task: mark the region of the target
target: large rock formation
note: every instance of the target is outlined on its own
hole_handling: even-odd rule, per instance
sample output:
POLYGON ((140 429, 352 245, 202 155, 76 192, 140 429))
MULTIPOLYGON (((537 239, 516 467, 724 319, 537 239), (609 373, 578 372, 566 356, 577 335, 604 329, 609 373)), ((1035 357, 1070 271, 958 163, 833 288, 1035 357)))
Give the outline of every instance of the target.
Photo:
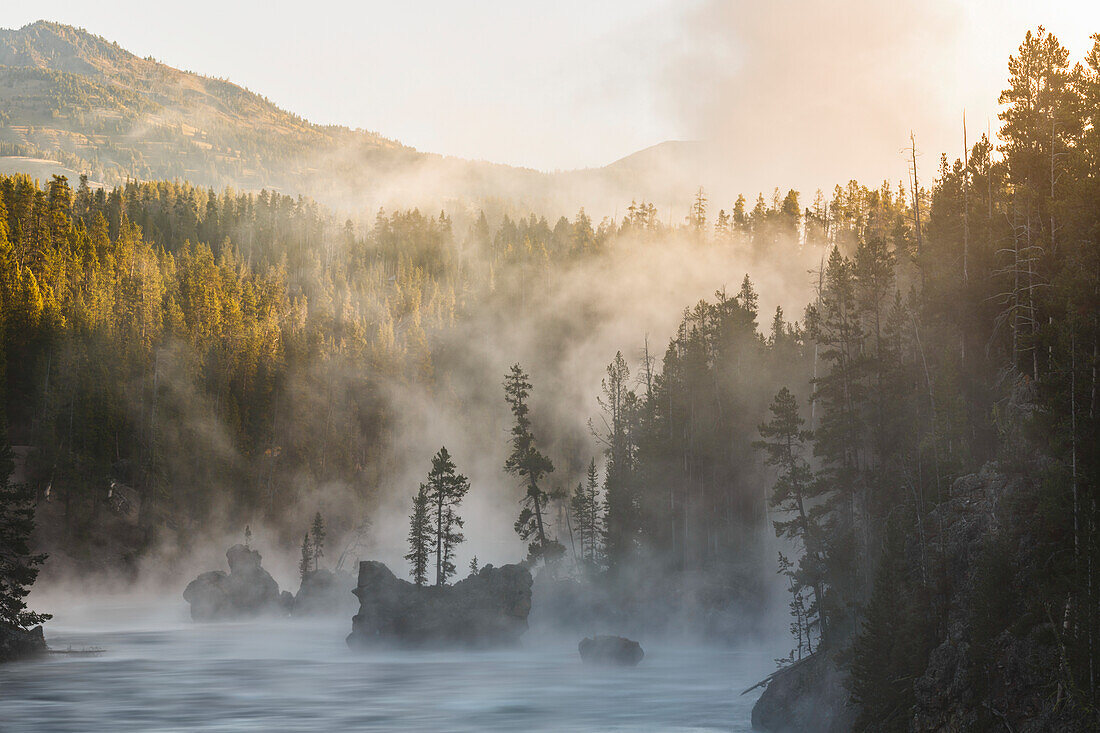
POLYGON ((238 543, 226 552, 230 570, 228 574, 222 571, 212 571, 201 574, 187 586, 182 596, 190 604, 191 619, 202 621, 231 619, 254 616, 266 613, 284 613, 288 611, 286 599, 280 593, 277 582, 261 566, 261 553, 238 543))
POLYGON ((39 655, 47 651, 42 626, 37 626, 27 630, 0 623, 0 663, 39 655))
POLYGON ((345 617, 354 614, 358 608, 358 603, 352 592, 357 582, 350 572, 342 571, 332 571, 323 568, 308 572, 303 576, 300 588, 293 601, 291 614, 295 616, 341 615, 345 617))
POLYGON ((751 721, 754 729, 771 733, 839 733, 852 730, 858 710, 849 702, 849 694, 845 686, 845 676, 828 653, 819 652, 777 672, 769 679, 766 689, 752 709, 751 721))
MULTIPOLYGON (((983 616, 979 609, 1016 588, 1026 588, 1034 569, 1026 549, 1036 545, 1031 526, 1014 526, 1013 507, 1025 505, 1042 491, 1033 478, 1003 474, 994 463, 954 481, 947 498, 925 517, 922 536, 909 538, 906 553, 912 576, 919 577, 924 562, 928 576, 935 579, 943 616, 937 623, 937 635, 922 672, 913 681, 913 707, 906 713, 908 730, 918 733, 975 730, 1012 730, 1018 733, 1037 733, 1054 730, 1072 733, 1100 730, 1100 720, 1096 712, 1079 708, 1058 679, 1063 665, 1057 641, 1059 631, 1047 618, 1020 618, 1017 625, 982 636, 977 626, 983 616), (1000 574, 989 578, 992 561, 1000 574)), ((774 733, 789 731, 850 731, 857 711, 850 705, 844 670, 838 668, 832 656, 818 653, 775 674, 752 711, 753 728, 774 733)), ((1042 475, 1041 466, 1034 469, 1034 475, 1042 475)))
POLYGON ((354 592, 360 602, 359 612, 353 619, 352 633, 346 638, 350 647, 363 646, 381 642, 405 645, 453 645, 479 647, 514 644, 527 629, 527 617, 531 607, 532 577, 527 569, 518 565, 506 565, 499 568, 487 565, 477 573, 451 586, 437 587, 419 587, 398 578, 382 563, 373 561, 360 562, 358 585, 354 592))
POLYGON ((644 658, 644 652, 638 642, 619 636, 612 636, 598 635, 592 638, 585 638, 578 644, 578 649, 583 662, 591 664, 617 666, 636 666, 644 658))
POLYGON ((1095 712, 1079 709, 1058 680, 1062 661, 1057 641, 1058 631, 1047 619, 1022 619, 1017 628, 1005 630, 988 639, 979 638, 974 623, 982 604, 1003 591, 988 577, 990 560, 996 556, 1008 576, 995 582, 1024 588, 1031 580, 1027 549, 1036 545, 1032 527, 1020 527, 1009 533, 1012 524, 1011 507, 1041 492, 1032 479, 1004 474, 992 463, 977 474, 963 476, 953 483, 948 500, 932 511, 926 524, 931 553, 941 565, 933 571, 947 579, 945 632, 929 655, 925 672, 914 681, 915 707, 909 730, 920 732, 1001 728, 1026 733, 1056 730, 1072 733, 1097 730, 1100 720, 1095 712))

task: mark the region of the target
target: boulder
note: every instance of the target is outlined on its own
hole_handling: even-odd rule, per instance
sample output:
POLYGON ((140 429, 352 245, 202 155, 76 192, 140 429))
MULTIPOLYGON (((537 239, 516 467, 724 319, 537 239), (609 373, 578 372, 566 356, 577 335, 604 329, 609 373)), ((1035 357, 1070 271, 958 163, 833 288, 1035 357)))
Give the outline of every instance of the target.
POLYGON ((398 578, 382 563, 373 561, 360 562, 358 584, 354 592, 360 602, 359 613, 353 617, 353 629, 347 640, 349 646, 356 647, 379 643, 388 643, 410 646, 432 645, 482 647, 515 644, 527 629, 527 617, 530 611, 532 578, 528 570, 520 565, 506 565, 499 568, 487 565, 477 573, 451 586, 435 587, 419 587, 398 578))
POLYGON ((357 582, 350 572, 342 571, 331 571, 324 568, 308 572, 304 575, 297 595, 292 598, 292 608, 291 612, 293 616, 352 615, 358 610, 358 603, 353 593, 357 582))
POLYGON ((751 720, 753 729, 770 733, 839 733, 852 730, 859 710, 850 703, 850 696, 845 686, 845 676, 829 653, 818 652, 778 671, 769 678, 766 689, 752 709, 751 720))
POLYGON ((230 570, 228 574, 220 570, 202 573, 186 587, 182 597, 190 604, 191 619, 203 621, 242 618, 268 613, 286 613, 285 602, 281 597, 277 582, 261 566, 261 554, 238 543, 226 552, 230 570))
POLYGON ((592 638, 585 638, 578 645, 580 655, 584 663, 613 666, 635 666, 644 658, 644 653, 639 643, 624 637, 601 635, 597 635, 592 638))
POLYGON ((4 662, 36 656, 47 651, 42 626, 36 626, 30 629, 23 629, 0 622, 0 662, 4 662))

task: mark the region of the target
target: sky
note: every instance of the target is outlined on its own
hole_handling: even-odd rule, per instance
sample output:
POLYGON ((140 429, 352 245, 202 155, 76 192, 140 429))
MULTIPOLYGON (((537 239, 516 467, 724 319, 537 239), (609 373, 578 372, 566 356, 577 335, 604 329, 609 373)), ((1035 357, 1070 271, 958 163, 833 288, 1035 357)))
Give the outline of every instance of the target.
POLYGON ((961 117, 966 109, 972 139, 989 124, 996 130, 996 97, 1005 80, 1007 59, 1028 29, 1044 23, 1079 59, 1091 44, 1089 34, 1100 31, 1100 3, 972 0, 797 2, 793 0, 628 0, 533 2, 493 0, 400 3, 345 0, 157 3, 129 0, 96 2, 55 0, 49 4, 7 3, 0 9, 0 27, 18 27, 42 17, 86 28, 136 53, 188 70, 232 80, 315 122, 341 124, 375 131, 421 150, 548 170, 599 166, 664 140, 701 140, 713 146, 715 158, 747 191, 788 184, 805 190, 848 180, 899 180, 906 172, 902 149, 915 133, 923 164, 934 167, 942 150, 961 155, 961 117))

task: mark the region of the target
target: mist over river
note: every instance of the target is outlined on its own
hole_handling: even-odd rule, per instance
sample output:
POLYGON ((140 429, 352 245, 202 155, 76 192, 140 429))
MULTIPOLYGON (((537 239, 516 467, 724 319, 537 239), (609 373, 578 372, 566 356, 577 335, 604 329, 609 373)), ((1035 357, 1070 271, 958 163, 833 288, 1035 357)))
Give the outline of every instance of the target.
POLYGON ((521 648, 490 651, 352 651, 344 644, 351 620, 278 620, 209 624, 192 623, 183 604, 82 605, 77 611, 60 610, 46 628, 48 641, 54 650, 100 647, 106 651, 96 656, 61 655, 0 666, 0 729, 7 733, 119 731, 492 731, 748 731, 754 693, 742 697, 739 693, 774 670, 773 651, 641 639, 646 655, 638 668, 596 668, 583 666, 576 650, 577 636, 545 637, 529 634, 521 648))

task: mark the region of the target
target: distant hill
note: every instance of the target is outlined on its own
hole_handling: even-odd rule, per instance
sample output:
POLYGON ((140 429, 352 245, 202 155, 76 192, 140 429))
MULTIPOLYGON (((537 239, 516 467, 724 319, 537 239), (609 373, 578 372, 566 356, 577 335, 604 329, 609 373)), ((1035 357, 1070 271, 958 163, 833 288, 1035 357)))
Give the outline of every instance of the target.
POLYGON ((702 183, 716 179, 714 158, 709 157, 706 144, 696 141, 666 141, 634 153, 611 163, 602 169, 604 178, 611 183, 621 187, 628 187, 633 181, 645 189, 649 199, 660 207, 667 206, 673 202, 683 201, 684 197, 694 193, 702 183))
POLYGON ((309 175, 319 153, 338 150, 363 158, 377 157, 395 160, 417 155, 413 150, 374 133, 314 125, 278 107, 266 99, 232 83, 180 71, 150 59, 143 59, 95 35, 64 25, 41 21, 16 30, 0 30, 0 139, 5 153, 57 159, 70 168, 87 171, 109 183, 126 178, 186 178, 202 185, 285 188, 309 175))
MULTIPOLYGON (((602 169, 547 174, 532 170, 423 153, 376 133, 337 126, 316 125, 231 82, 182 71, 150 59, 138 57, 117 45, 87 31, 58 23, 40 21, 16 30, 0 29, 0 156, 40 159, 35 170, 51 169, 87 172, 91 178, 111 185, 127 179, 184 179, 201 186, 255 190, 265 188, 309 196, 343 208, 359 209, 381 205, 436 205, 456 201, 507 200, 514 207, 568 213, 580 205, 611 208, 634 198, 651 200, 662 206, 688 198, 697 184, 691 164, 681 165, 675 158, 693 143, 669 143, 635 154, 602 169)), ((10 159, 0 165, 8 170, 18 165, 10 159)))

